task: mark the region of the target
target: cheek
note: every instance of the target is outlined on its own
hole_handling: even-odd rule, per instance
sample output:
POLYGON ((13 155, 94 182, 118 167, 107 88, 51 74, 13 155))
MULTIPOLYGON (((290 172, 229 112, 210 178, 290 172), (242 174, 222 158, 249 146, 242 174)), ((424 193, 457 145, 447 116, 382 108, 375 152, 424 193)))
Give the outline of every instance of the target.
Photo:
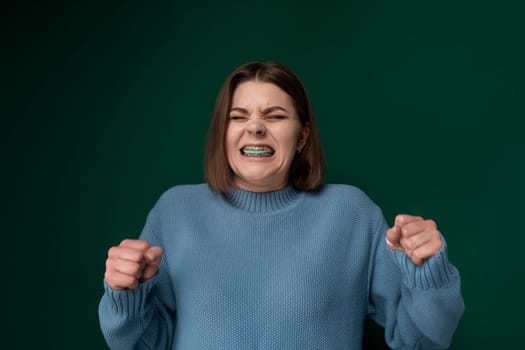
POLYGON ((236 139, 234 136, 234 131, 229 128, 226 133, 225 138, 226 151, 229 156, 236 148, 236 139))
POLYGON ((283 145, 289 152, 290 153, 295 153, 299 138, 299 132, 297 131, 298 132, 290 133, 285 135, 281 138, 283 141, 283 145))

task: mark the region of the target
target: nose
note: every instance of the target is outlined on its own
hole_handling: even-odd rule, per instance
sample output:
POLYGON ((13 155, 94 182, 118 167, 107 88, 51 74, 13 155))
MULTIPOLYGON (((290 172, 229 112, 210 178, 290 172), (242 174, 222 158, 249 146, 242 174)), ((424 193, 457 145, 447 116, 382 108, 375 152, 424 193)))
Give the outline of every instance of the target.
POLYGON ((260 120, 256 119, 251 121, 247 127, 247 131, 251 134, 257 136, 262 136, 265 134, 266 130, 264 123, 260 120))

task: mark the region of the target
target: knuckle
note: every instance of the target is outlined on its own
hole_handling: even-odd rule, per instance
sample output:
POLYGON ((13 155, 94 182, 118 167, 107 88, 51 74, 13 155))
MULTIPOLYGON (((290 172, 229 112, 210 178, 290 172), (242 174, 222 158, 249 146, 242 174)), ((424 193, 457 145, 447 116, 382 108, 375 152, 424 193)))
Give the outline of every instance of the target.
POLYGON ((106 271, 104 275, 104 279, 108 284, 113 285, 114 283, 114 276, 112 272, 108 271, 106 271))
POLYGON ((125 238, 127 239, 122 240, 119 246, 123 247, 132 248, 136 246, 138 241, 133 239, 125 238))
POLYGON ((138 239, 137 244, 139 248, 139 249, 143 250, 147 250, 150 246, 148 242, 144 240, 139 240, 138 239))
POLYGON ((119 251, 118 247, 113 246, 108 249, 108 257, 110 257, 118 255, 118 251, 119 251))
POLYGON ((120 246, 130 246, 128 245, 132 244, 132 240, 130 239, 125 239, 121 241, 120 246))
POLYGON ((107 260, 106 258, 105 264, 106 270, 110 270, 113 266, 113 260, 109 258, 107 260))
POLYGON ((429 219, 425 221, 429 224, 427 225, 431 226, 432 228, 436 228, 437 226, 436 222, 432 219, 429 219))
POLYGON ((127 238, 129 239, 124 239, 120 244, 120 246, 126 247, 131 249, 140 250, 145 250, 149 248, 149 244, 147 241, 139 239, 131 239, 127 238))

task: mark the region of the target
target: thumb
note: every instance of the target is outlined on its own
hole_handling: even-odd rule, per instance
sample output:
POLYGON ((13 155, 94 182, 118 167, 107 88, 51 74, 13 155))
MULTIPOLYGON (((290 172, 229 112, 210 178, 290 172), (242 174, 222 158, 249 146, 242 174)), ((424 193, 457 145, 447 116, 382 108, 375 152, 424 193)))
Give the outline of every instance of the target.
POLYGON ((159 265, 160 265, 161 259, 163 252, 162 248, 158 246, 155 246, 148 249, 145 254, 145 262, 146 264, 143 271, 141 280, 142 282, 146 281, 150 279, 157 273, 159 265))
POLYGON ((398 226, 394 225, 393 227, 387 230, 386 235, 386 241, 387 245, 390 249, 399 250, 403 251, 404 250, 401 246, 400 242, 401 238, 401 228, 398 226))

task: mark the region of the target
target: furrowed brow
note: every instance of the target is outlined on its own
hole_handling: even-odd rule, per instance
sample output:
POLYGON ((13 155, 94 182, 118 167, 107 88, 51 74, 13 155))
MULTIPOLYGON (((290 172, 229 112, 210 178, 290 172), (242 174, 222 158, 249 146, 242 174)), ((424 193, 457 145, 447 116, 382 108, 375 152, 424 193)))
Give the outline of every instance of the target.
POLYGON ((230 113, 235 111, 243 114, 248 114, 248 110, 245 109, 240 107, 233 107, 230 109, 230 113))
POLYGON ((266 108, 261 111, 261 113, 266 115, 267 114, 277 111, 281 111, 286 112, 288 111, 283 107, 279 106, 271 106, 267 108, 266 108))

